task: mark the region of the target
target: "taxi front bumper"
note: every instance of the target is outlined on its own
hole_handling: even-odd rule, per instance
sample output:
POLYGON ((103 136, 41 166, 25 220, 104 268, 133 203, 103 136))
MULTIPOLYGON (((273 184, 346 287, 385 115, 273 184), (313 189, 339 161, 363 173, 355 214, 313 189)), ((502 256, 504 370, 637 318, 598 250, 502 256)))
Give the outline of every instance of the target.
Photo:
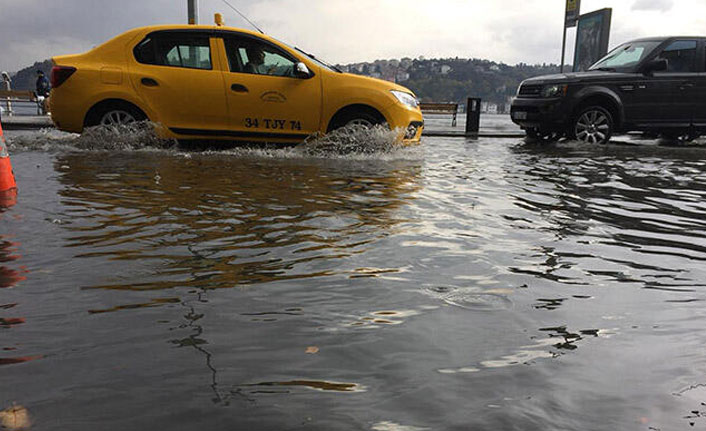
POLYGON ((423 116, 420 109, 411 109, 399 104, 395 104, 386 110, 383 114, 387 120, 389 125, 392 130, 402 130, 401 137, 404 143, 411 144, 417 143, 420 141, 424 126, 423 116))

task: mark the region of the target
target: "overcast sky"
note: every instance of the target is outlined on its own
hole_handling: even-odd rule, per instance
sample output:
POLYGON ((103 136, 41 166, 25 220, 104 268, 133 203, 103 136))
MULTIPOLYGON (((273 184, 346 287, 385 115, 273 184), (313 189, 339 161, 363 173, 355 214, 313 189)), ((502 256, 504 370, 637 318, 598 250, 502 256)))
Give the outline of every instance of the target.
MULTIPOLYGON (((406 57, 475 57, 513 64, 520 63, 560 63, 564 0, 228 0, 272 36, 303 48, 333 63, 344 63, 406 57)), ((83 52, 130 28, 153 24, 186 22, 187 0, 0 0, 0 70, 16 71, 33 63, 57 55, 83 52)), ((673 34, 706 35, 706 0, 582 0, 582 14, 609 6, 613 9, 611 46, 635 37, 673 34)), ((221 0, 199 0, 201 23, 211 23, 215 12, 223 13, 227 25, 249 28, 247 24, 221 0)), ((567 62, 571 62, 575 32, 570 29, 568 39, 567 62)))

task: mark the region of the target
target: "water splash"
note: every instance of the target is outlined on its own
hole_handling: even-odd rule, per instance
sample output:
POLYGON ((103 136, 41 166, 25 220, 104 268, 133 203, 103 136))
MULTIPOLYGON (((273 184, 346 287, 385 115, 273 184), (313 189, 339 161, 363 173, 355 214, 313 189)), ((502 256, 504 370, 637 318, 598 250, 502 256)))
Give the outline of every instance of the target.
POLYGON ((126 151, 149 150, 164 150, 174 148, 176 144, 175 140, 160 138, 155 132, 155 128, 162 126, 147 122, 140 122, 127 125, 113 126, 97 126, 88 128, 81 134, 64 133, 53 129, 45 129, 25 134, 12 138, 8 145, 12 152, 31 151, 53 152, 58 151, 126 151))
POLYGON ((307 156, 324 157, 347 155, 361 155, 388 154, 399 150, 405 147, 399 141, 398 137, 400 133, 398 130, 391 130, 384 126, 379 125, 371 128, 359 125, 351 125, 333 131, 325 135, 317 134, 311 136, 296 148, 297 152, 307 156))
POLYGON ((11 152, 33 151, 48 152, 73 151, 165 151, 183 154, 193 153, 227 155, 242 157, 266 158, 387 159, 407 158, 414 154, 414 147, 405 146, 399 139, 400 131, 381 126, 369 128, 357 125, 344 127, 327 134, 314 134, 298 145, 255 143, 236 143, 228 141, 194 141, 180 143, 173 139, 160 138, 155 131, 160 125, 146 122, 120 126, 99 126, 87 128, 81 135, 61 132, 54 129, 45 129, 17 136, 8 141, 8 146, 11 152))

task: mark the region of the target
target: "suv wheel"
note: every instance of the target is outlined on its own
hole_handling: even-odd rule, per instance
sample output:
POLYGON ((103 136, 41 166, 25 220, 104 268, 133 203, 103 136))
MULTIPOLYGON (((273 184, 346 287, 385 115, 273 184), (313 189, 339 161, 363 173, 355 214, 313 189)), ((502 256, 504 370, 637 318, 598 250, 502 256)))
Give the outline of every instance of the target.
POLYGON ((699 134, 693 130, 685 130, 681 131, 674 131, 664 132, 661 134, 661 138, 667 141, 670 141, 679 144, 686 144, 698 138, 699 134))
POLYGON ((581 142, 593 144, 604 144, 608 142, 612 136, 614 124, 612 115, 609 111, 602 107, 598 106, 591 106, 584 109, 575 117, 570 130, 572 138, 581 142))
POLYGON ((554 142, 560 139, 562 136, 560 133, 551 131, 545 131, 538 129, 531 128, 525 130, 528 142, 554 142))

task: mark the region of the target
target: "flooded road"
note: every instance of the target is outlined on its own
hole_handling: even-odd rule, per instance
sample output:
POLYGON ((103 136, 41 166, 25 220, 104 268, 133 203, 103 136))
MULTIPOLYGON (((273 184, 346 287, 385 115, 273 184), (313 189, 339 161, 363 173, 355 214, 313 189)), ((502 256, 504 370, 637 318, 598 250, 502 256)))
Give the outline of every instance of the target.
POLYGON ((361 430, 394 431, 494 429, 503 430, 684 430, 706 428, 706 202, 706 148, 610 145, 599 148, 570 143, 531 146, 518 139, 425 139, 421 147, 402 149, 373 146, 362 152, 324 148, 197 151, 142 142, 79 141, 40 135, 27 139, 10 135, 10 153, 20 191, 17 203, 0 214, 0 410, 16 403, 27 408, 35 430, 144 429, 361 430))

